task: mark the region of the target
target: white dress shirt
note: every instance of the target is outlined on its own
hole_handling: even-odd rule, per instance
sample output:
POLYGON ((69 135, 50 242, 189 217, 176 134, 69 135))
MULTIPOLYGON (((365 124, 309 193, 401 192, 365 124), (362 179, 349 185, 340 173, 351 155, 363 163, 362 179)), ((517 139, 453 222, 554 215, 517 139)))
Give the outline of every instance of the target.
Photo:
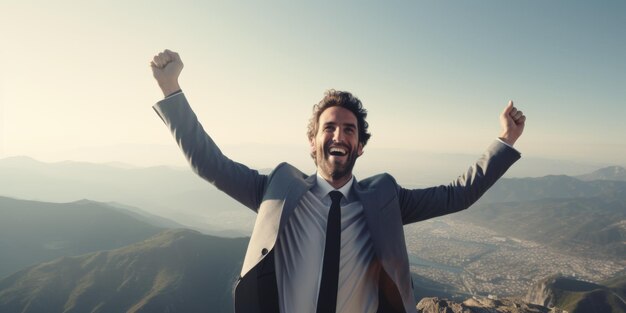
MULTIPOLYGON (((328 193, 335 189, 318 174, 316 185, 303 196, 278 238, 275 248, 275 261, 280 313, 315 313, 317 304, 323 261, 328 213, 332 202, 328 193)), ((363 206, 350 189, 355 181, 354 177, 339 190, 344 196, 341 203, 341 241, 339 281, 336 312, 354 312, 375 313, 378 307, 378 283, 380 264, 375 260, 372 242, 363 211, 363 206)))

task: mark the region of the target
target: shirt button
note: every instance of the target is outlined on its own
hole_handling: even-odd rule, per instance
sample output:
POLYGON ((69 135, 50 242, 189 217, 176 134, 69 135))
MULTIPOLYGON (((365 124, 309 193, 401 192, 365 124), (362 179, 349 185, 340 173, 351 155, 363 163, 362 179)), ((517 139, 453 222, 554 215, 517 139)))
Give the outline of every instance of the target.
POLYGON ((261 253, 264 257, 268 252, 269 251, 265 248, 264 247, 261 251, 261 253))

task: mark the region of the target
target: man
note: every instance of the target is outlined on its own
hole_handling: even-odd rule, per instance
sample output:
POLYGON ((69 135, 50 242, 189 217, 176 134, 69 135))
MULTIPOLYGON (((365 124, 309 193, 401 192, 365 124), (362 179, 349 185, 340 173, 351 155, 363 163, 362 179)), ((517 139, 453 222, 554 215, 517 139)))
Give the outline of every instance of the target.
POLYGON ((308 129, 311 153, 317 167, 317 173, 310 176, 285 163, 280 164, 267 176, 225 157, 197 120, 178 84, 178 77, 184 65, 177 53, 166 50, 154 57, 151 63, 153 74, 166 98, 153 107, 169 128, 196 173, 258 214, 235 291, 235 312, 416 312, 403 229, 403 225, 465 209, 477 200, 521 156, 512 146, 522 133, 526 117, 509 103, 500 117, 503 130, 501 135, 468 171, 447 186, 411 190, 400 187, 390 175, 382 174, 357 182, 351 172, 370 136, 365 118, 367 114, 360 101, 349 93, 330 90, 315 108, 308 129))

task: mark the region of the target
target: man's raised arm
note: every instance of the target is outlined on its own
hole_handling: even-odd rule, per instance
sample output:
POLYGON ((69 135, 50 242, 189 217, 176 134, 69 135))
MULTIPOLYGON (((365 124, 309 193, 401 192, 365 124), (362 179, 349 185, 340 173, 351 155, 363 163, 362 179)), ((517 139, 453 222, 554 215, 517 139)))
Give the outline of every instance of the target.
POLYGON ((267 180, 267 175, 262 175, 242 164, 235 162, 224 156, 220 150, 201 125, 180 88, 178 78, 183 68, 183 64, 178 54, 169 50, 165 50, 154 57, 150 63, 154 77, 157 81, 165 97, 152 107, 168 127, 192 168, 197 174, 252 210, 257 211, 260 205, 267 180))
POLYGON ((502 129, 501 134, 480 158, 464 173, 448 185, 444 185, 423 189, 407 189, 399 187, 398 192, 403 223, 406 224, 452 213, 468 208, 476 201, 505 173, 512 164, 520 158, 519 152, 512 146, 523 133, 526 119, 523 113, 515 108, 511 100, 507 105, 500 115, 500 122, 502 129))

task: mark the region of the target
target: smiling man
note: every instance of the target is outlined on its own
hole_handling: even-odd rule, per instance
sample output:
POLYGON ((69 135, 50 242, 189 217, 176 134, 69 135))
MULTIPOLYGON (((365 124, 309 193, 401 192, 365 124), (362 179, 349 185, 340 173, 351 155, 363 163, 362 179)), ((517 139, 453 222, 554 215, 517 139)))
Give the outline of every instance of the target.
POLYGON ((422 189, 407 189, 402 187, 387 173, 357 181, 351 172, 370 137, 366 120, 367 113, 358 99, 348 92, 329 90, 315 107, 308 128, 311 155, 317 167, 317 173, 308 175, 286 163, 281 163, 267 176, 225 157, 197 120, 178 83, 183 64, 177 53, 167 50, 153 57, 151 64, 153 74, 166 98, 153 107, 168 127, 196 173, 258 214, 234 294, 236 312, 302 312, 306 313, 337 312, 416 312, 403 229, 404 225, 466 209, 478 199, 521 156, 512 146, 523 132, 526 117, 509 102, 500 116, 502 132, 475 164, 450 184, 422 189))
POLYGON ((339 188, 352 178, 352 170, 358 157, 362 155, 363 148, 369 139, 370 135, 367 131, 367 123, 365 119, 367 114, 360 101, 349 93, 329 90, 319 104, 314 107, 314 111, 310 121, 307 134, 311 145, 311 155, 318 169, 318 173, 335 188, 339 188))

